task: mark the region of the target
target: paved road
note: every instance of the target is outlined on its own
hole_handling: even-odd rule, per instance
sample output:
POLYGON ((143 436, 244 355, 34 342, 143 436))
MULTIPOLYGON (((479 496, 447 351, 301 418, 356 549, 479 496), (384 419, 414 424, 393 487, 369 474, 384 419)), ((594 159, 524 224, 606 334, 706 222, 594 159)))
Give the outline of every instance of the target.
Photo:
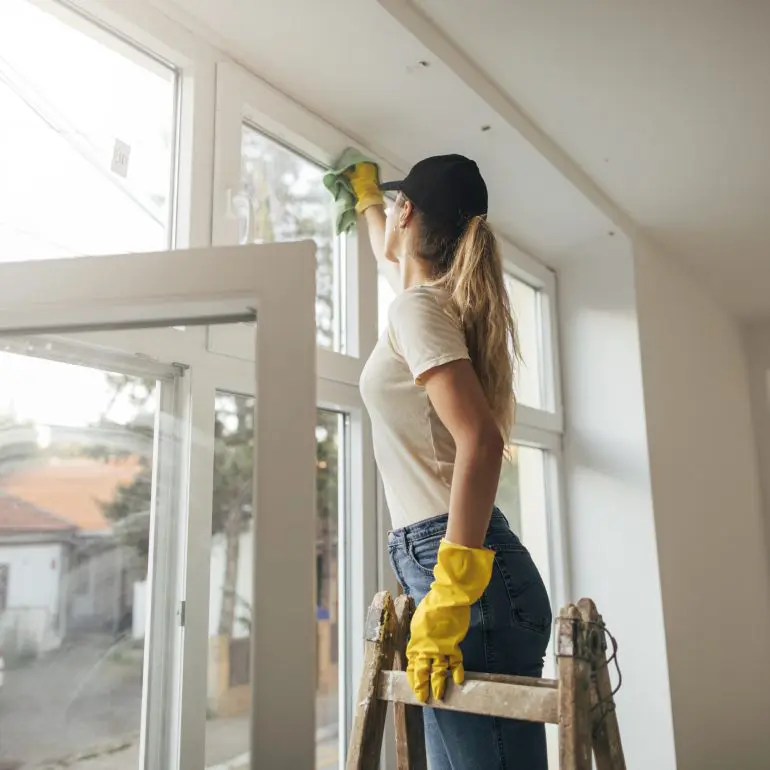
MULTIPOLYGON (((0 770, 16 765, 25 770, 135 770, 138 764, 137 737, 140 723, 142 670, 141 653, 125 645, 113 647, 111 639, 90 637, 29 665, 6 673, 5 685, 0 695, 0 770)), ((213 719, 206 724, 206 765, 219 770, 237 770, 248 765, 248 725, 246 717, 229 719, 213 719)), ((317 770, 331 770, 339 765, 337 739, 332 726, 319 734, 317 770)), ((336 697, 331 696, 318 702, 319 719, 332 724, 336 714, 336 697)))
POLYGON ((118 743, 136 733, 139 729, 142 683, 141 653, 123 645, 113 648, 111 640, 103 637, 94 637, 79 642, 21 668, 7 671, 4 686, 0 696, 0 759, 38 763, 48 758, 68 755, 93 745, 118 743))
MULTIPOLYGON (((137 770, 139 763, 137 743, 133 742, 129 747, 114 753, 75 760, 66 764, 58 763, 28 764, 6 768, 0 763, 0 770, 137 770)), ((337 770, 339 766, 339 755, 336 737, 318 744, 316 758, 316 770, 337 770)), ((244 752, 207 765, 207 770, 244 770, 248 768, 249 754, 244 752)), ((211 744, 212 740, 207 740, 207 744, 211 744)), ((211 753, 207 748, 207 754, 211 753)), ((212 736, 207 735, 207 739, 212 736)))
MULTIPOLYGON (((139 767, 138 740, 134 739, 131 743, 118 750, 80 758, 68 758, 60 761, 4 766, 0 761, 0 770, 135 770, 139 767)), ((216 723, 210 723, 207 729, 207 770, 244 770, 248 768, 249 752, 232 753, 234 747, 223 740, 229 730, 217 730, 223 725, 218 719, 216 723), (208 760, 209 756, 217 756, 217 761, 208 760)), ((316 770, 337 770, 339 766, 339 753, 336 735, 317 744, 316 759, 316 770)), ((237 720, 221 720, 224 722, 237 720)))

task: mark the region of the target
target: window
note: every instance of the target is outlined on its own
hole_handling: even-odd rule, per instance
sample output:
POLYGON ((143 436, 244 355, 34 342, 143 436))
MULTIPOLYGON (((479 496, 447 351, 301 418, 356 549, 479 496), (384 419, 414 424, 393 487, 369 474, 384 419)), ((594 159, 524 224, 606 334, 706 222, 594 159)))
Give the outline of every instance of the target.
POLYGON ((517 400, 520 404, 538 409, 546 406, 543 394, 541 337, 542 327, 539 291, 528 284, 506 273, 505 281, 513 311, 515 315, 522 358, 518 369, 516 385, 517 400))
POLYGON ((341 276, 343 269, 344 238, 336 236, 330 196, 322 181, 324 169, 268 137, 248 123, 242 126, 241 167, 242 196, 238 210, 241 243, 259 243, 313 238, 317 247, 317 294, 316 299, 317 341, 320 346, 344 352, 341 276))
MULTIPOLYGON (((209 589, 214 463, 215 392, 253 392, 260 421, 258 463, 252 466, 261 515, 253 517, 254 606, 259 608, 260 658, 249 660, 242 647, 234 650, 227 682, 240 683, 247 671, 264 685, 253 693, 258 704, 253 725, 262 757, 292 755, 290 766, 310 766, 307 736, 316 715, 309 696, 281 704, 270 696, 278 686, 313 697, 316 607, 312 593, 317 537, 305 524, 313 519, 316 443, 312 355, 285 356, 287 350, 314 351, 312 251, 306 243, 137 255, 110 260, 102 257, 0 265, 0 349, 0 402, 12 426, 0 433, 4 494, 27 502, 0 507, 0 520, 18 527, 20 512, 44 538, 25 536, 19 544, 36 576, 14 575, 9 602, 33 609, 20 664, 31 660, 31 639, 47 649, 65 634, 69 642, 45 657, 44 670, 53 680, 40 685, 43 668, 35 666, 35 681, 18 676, 17 716, 2 719, 14 741, 2 744, 24 763, 98 755, 106 770, 132 765, 158 770, 204 766, 209 589), (249 362, 211 354, 205 346, 213 308, 231 320, 254 320, 253 306, 260 308, 260 337, 249 362), (93 579, 89 596, 69 595, 73 546, 90 555, 93 579), (45 477, 66 480, 71 469, 84 470, 83 482, 51 492, 50 486, 29 483, 30 457, 50 458, 45 477), (269 601, 276 574, 296 610, 293 616, 269 601), (86 528, 101 509, 106 504, 99 531, 77 540, 72 527, 86 528), (111 498, 92 481, 106 474, 123 482, 111 498), (295 308, 275 299, 291 292, 306 311, 299 317, 295 308), (299 663, 281 668, 288 637, 299 663), (279 730, 291 715, 303 741, 279 730), (188 319, 185 329, 162 328, 166 320, 188 319), (61 619, 77 618, 80 624, 70 637, 61 619), (78 523, 53 506, 67 504, 78 523), (150 452, 152 470, 138 460, 150 452), (98 752, 119 742, 123 751, 98 752), (13 355, 25 362, 15 373, 13 355), (40 546, 33 561, 28 545, 40 546), (123 372, 114 382, 104 373, 123 372), (51 728, 40 733, 41 717, 51 728), (83 332, 71 332, 73 318, 83 332), (104 618, 120 618, 113 627, 104 618)), ((236 760, 227 750, 234 741, 220 731, 218 745, 222 761, 236 760)), ((232 718, 227 727, 239 731, 245 719, 232 718)), ((11 635, 23 630, 20 623, 9 622, 11 635)))
MULTIPOLYGON (((516 378, 517 413, 509 444, 511 462, 503 465, 497 502, 509 518, 512 526, 532 555, 546 583, 555 616, 567 597, 564 557, 561 548, 561 504, 559 476, 562 423, 554 314, 555 282, 551 272, 503 240, 501 246, 505 269, 505 283, 516 319, 522 358, 516 378)), ((555 673, 554 661, 550 655, 546 662, 546 676, 555 673)))
POLYGON ((378 326, 380 335, 388 328, 388 312, 390 305, 397 295, 384 276, 378 272, 378 326))
MULTIPOLYGON (((151 380, 0 351, 0 541, 0 644, 7 669, 3 686, 3 756, 34 766, 96 752, 140 731, 144 683, 144 643, 154 435, 155 383, 151 380), (8 591, 9 564, 14 566, 14 582, 8 591)), ((104 758, 104 770, 122 770, 122 760, 104 758)))
MULTIPOLYGON (((544 580, 550 596, 551 592, 550 580, 551 568, 548 541, 548 523, 547 518, 548 508, 546 474, 546 456, 543 449, 513 444, 508 447, 509 456, 502 469, 496 503, 531 554, 544 580)), ((546 673, 547 677, 553 675, 553 661, 549 657, 546 673)))
MULTIPOLYGON (((215 461, 211 561, 210 566, 207 759, 211 765, 236 756, 248 756, 250 735, 247 719, 249 713, 252 682, 249 663, 251 627, 255 620, 251 615, 253 539, 252 505, 253 427, 253 398, 221 393, 216 398, 215 461)), ((340 536, 343 511, 340 501, 345 499, 345 415, 319 408, 315 433, 317 450, 316 469, 316 631, 317 653, 316 680, 316 768, 330 768, 338 765, 340 717, 340 636, 343 624, 340 615, 340 536)))
MULTIPOLYGON (((361 639, 368 604, 377 589, 376 481, 370 435, 358 389, 361 368, 376 340, 374 308, 374 263, 359 264, 362 253, 357 235, 335 236, 331 196, 322 183, 323 173, 352 141, 237 66, 226 64, 217 66, 217 100, 214 181, 213 241, 220 244, 302 238, 315 240, 317 248, 316 320, 317 324, 317 447, 335 442, 341 455, 336 472, 326 459, 318 457, 318 484, 335 481, 342 502, 334 504, 346 526, 318 530, 315 557, 318 673, 316 706, 318 767, 334 767, 343 762, 347 736, 362 659, 361 639)), ((240 361, 253 361, 255 345, 254 329, 243 325, 212 329, 207 349, 240 361)), ((319 519, 319 526, 333 527, 336 518, 319 519)), ((326 493, 319 488, 318 504, 326 493)), ((209 761, 221 761, 209 753, 209 761)))
POLYGON ((0 6, 0 164, 4 180, 0 188, 0 260, 5 261, 167 249, 170 244, 175 123, 176 71, 94 26, 87 25, 88 33, 70 26, 26 0, 4 0, 0 6))

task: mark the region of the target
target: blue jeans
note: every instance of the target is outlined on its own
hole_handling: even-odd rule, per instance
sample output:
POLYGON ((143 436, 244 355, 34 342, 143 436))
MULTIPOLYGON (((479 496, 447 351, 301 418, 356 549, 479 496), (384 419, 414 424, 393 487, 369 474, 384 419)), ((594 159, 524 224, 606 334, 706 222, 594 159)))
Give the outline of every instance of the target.
MULTIPOLYGON (((552 627, 552 616, 549 599, 541 577, 528 552, 510 528, 502 512, 494 510, 484 545, 495 551, 492 579, 481 600, 472 606, 469 632, 461 645, 466 671, 540 677, 552 627)), ((547 770, 545 725, 429 708, 423 708, 427 754, 431 770, 547 770)), ((439 544, 446 531, 447 514, 428 519, 390 533, 388 546, 391 565, 404 591, 419 603, 427 593, 433 578, 439 544)))

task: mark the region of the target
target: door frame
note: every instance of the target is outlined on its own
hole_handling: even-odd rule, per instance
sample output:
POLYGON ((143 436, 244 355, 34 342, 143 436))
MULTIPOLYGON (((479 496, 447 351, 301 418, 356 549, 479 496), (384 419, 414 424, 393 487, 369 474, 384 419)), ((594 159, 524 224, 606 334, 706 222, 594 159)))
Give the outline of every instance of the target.
MULTIPOLYGON (((172 326, 223 323, 257 318, 258 329, 251 367, 263 374, 251 382, 255 393, 254 470, 254 569, 253 602, 252 672, 251 765, 313 767, 315 751, 315 648, 314 603, 315 491, 316 355, 314 304, 315 290, 315 244, 304 242, 0 264, 0 339, 8 336, 97 332, 103 337, 136 336, 136 329, 155 328, 167 353, 172 326)), ((176 648, 172 667, 155 661, 168 659, 151 653, 148 663, 153 677, 161 677, 176 703, 150 697, 144 714, 147 751, 142 765, 151 770, 164 755, 169 767, 202 770, 205 764, 206 668, 200 662, 208 659, 208 570, 200 570, 210 557, 211 495, 213 484, 213 396, 220 384, 199 366, 185 362, 184 335, 179 334, 179 356, 165 361, 185 369, 171 407, 180 417, 169 428, 167 439, 179 449, 169 484, 185 523, 178 571, 184 605, 167 602, 156 578, 158 564, 151 564, 152 596, 161 602, 152 611, 177 618, 176 648), (157 728, 158 709, 173 707, 178 732, 157 728), (209 537, 197 537, 200 526, 208 530, 209 537)))
MULTIPOLYGON (((363 665, 365 617, 370 601, 380 587, 378 565, 383 562, 385 541, 380 537, 377 501, 377 478, 369 422, 358 388, 361 371, 377 340, 377 264, 363 225, 344 236, 344 268, 340 277, 342 307, 338 308, 346 320, 344 353, 318 347, 317 352, 318 407, 335 409, 348 415, 347 494, 342 546, 339 551, 341 571, 339 586, 339 641, 340 659, 339 750, 340 763, 344 761, 358 682, 363 665)), ((215 244, 238 244, 238 224, 233 205, 241 193, 241 157, 242 125, 249 125, 298 155, 323 167, 331 167, 345 148, 356 142, 239 65, 229 62, 216 63, 216 107, 212 196, 212 239, 215 244)), ((251 347, 249 329, 230 326, 212 330, 211 351, 232 357, 247 358, 251 347)), ((393 178, 402 173, 374 154, 384 174, 393 178)))

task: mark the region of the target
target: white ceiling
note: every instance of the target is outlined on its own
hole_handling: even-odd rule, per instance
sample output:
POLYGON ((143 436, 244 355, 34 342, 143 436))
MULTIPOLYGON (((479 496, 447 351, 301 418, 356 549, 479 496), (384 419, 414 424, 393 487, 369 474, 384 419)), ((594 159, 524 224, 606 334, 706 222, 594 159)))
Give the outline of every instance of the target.
POLYGON ((667 251, 694 264, 732 308, 748 314, 770 311, 770 3, 765 0, 709 0, 581 1, 475 0, 472 14, 463 0, 418 0, 420 7, 482 67, 619 205, 667 251))
MULTIPOLYGON (((556 266, 587 244, 608 238, 617 225, 641 228, 670 255, 687 261, 726 305, 745 317, 770 314, 770 5, 766 0, 537 0, 417 0, 416 5, 470 59, 489 80, 489 89, 472 88, 457 67, 463 56, 437 55, 417 24, 404 26, 383 6, 404 6, 402 0, 364 0, 244 2, 240 0, 178 0, 172 14, 268 81, 400 166, 426 155, 456 150, 477 158, 489 183, 493 222, 524 249, 556 266), (544 134, 538 150, 514 128, 511 116, 518 106, 544 134), (508 109, 489 98, 497 84, 508 109), (427 59, 429 68, 412 66, 427 59)), ((171 0, 151 0, 167 7, 171 0)))

